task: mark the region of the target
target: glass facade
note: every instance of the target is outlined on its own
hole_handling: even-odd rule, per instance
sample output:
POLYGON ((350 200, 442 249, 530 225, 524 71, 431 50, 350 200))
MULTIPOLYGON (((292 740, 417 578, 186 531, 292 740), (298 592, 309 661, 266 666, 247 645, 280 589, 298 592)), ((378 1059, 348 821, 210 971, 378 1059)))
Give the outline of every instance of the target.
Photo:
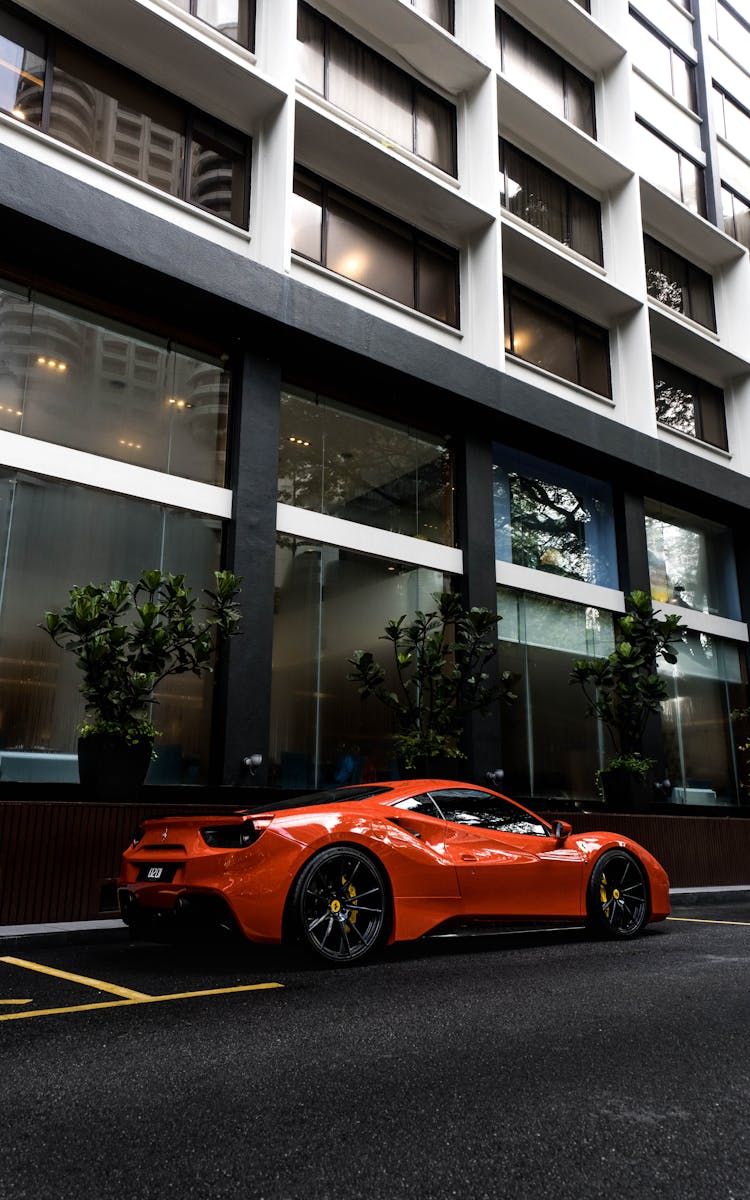
POLYGON ((642 175, 663 190, 692 210, 703 216, 706 212, 704 172, 699 165, 637 119, 636 128, 639 168, 642 175))
POLYGON ((17 119, 38 128, 63 143, 164 192, 198 206, 237 226, 248 226, 250 139, 207 117, 107 59, 57 35, 49 47, 43 31, 0 12, 0 106, 17 119))
MULTIPOLYGON (((748 249, 750 249, 750 203, 739 195, 726 187, 722 186, 721 191, 722 211, 725 231, 748 249)), ((749 170, 749 183, 750 181, 750 168, 749 170)))
POLYGON ((667 774, 673 785, 671 803, 675 805, 733 805, 737 803, 739 781, 735 734, 730 714, 733 709, 747 705, 746 673, 743 658, 738 646, 703 633, 688 632, 685 644, 680 646, 676 665, 660 664, 659 672, 667 685, 669 696, 661 705, 662 734, 667 774))
POLYGON ((502 789, 514 797, 549 797, 553 800, 594 799, 596 771, 604 765, 604 734, 598 722, 586 716, 586 702, 580 689, 571 687, 569 679, 573 662, 578 658, 607 656, 614 647, 612 614, 597 609, 501 587, 498 591, 499 632, 501 669, 517 672, 522 678, 515 688, 520 699, 511 707, 503 710, 498 766, 505 771, 502 789))
POLYGON ((456 175, 456 107, 423 85, 304 3, 298 5, 298 79, 385 137, 452 175, 456 175))
POLYGON ((657 602, 674 604, 739 621, 741 614, 732 533, 727 527, 650 500, 646 500, 646 529, 652 599, 657 602))
POLYGON ((409 0, 412 6, 450 33, 454 33, 454 5, 453 0, 409 0))
POLYGON ((281 396, 281 423, 279 457, 279 498, 280 502, 416 538, 449 545, 453 544, 453 494, 450 450, 440 440, 313 393, 285 388, 281 396))
POLYGON ((602 264, 601 223, 601 206, 598 202, 503 139, 500 140, 501 202, 505 208, 558 241, 597 263, 602 264))
POLYGON ((505 349, 508 353, 582 387, 605 396, 611 396, 611 387, 608 331, 551 302, 511 280, 504 279, 504 294, 505 349))
POLYGON ((458 295, 458 252, 317 177, 299 169, 295 171, 292 217, 292 247, 294 251, 326 267, 333 272, 449 325, 457 326, 459 322, 458 295))
POLYGON ((536 570, 606 587, 617 588, 618 582, 612 490, 609 484, 588 477, 580 473, 495 444, 493 448, 493 479, 496 559, 536 570))
POLYGON ((695 81, 695 67, 672 45, 654 29, 631 11, 629 25, 631 57, 635 65, 639 68, 663 89, 691 111, 697 111, 697 99, 695 81))
POLYGON ((355 685, 345 678, 351 669, 346 661, 356 649, 370 650, 385 667, 390 647, 378 640, 388 619, 433 608, 432 593, 451 589, 449 577, 437 572, 280 534, 277 549, 270 757, 272 782, 283 787, 302 789, 399 777, 392 743, 393 728, 391 712, 373 698, 361 703, 355 685))
POLYGON ((229 372, 218 364, 190 356, 115 325, 107 327, 66 306, 55 307, 0 288, 0 429, 214 485, 224 485, 229 384, 229 372))
MULTIPOLYGON (((145 567, 183 572, 196 592, 213 584, 213 571, 219 568, 221 532, 220 521, 74 485, 60 483, 5 469, 0 478, 0 549, 2 565, 0 588, 0 776, 4 779, 34 779, 43 767, 43 778, 77 779, 77 772, 63 756, 76 754, 77 732, 85 711, 78 690, 81 677, 73 655, 60 650, 38 626, 46 612, 66 604, 71 586, 120 578, 137 578, 145 567)), ((151 766, 150 782, 195 783, 206 779, 211 719, 212 677, 186 674, 171 678, 158 689, 158 705, 152 716, 162 735, 157 742, 159 760, 151 766)))
POLYGON ((173 0, 179 7, 197 17, 229 38, 251 48, 254 46, 255 17, 255 0, 173 0))

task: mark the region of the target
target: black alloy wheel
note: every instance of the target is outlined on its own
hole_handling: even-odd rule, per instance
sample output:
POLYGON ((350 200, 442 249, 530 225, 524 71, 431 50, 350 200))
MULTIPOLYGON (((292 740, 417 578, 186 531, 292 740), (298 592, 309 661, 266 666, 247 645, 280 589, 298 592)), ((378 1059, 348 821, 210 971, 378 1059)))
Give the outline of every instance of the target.
POLYGON ((354 847, 342 846, 323 850, 308 862, 297 880, 292 897, 292 913, 299 942, 316 956, 334 965, 346 965, 360 962, 378 946, 387 933, 390 906, 388 888, 383 870, 370 856, 354 847))
POLYGON ((649 914, 648 886, 644 869, 634 857, 625 851, 611 850, 603 855, 594 866, 588 887, 587 901, 588 925, 594 933, 615 938, 628 938, 637 935, 643 927, 649 914))

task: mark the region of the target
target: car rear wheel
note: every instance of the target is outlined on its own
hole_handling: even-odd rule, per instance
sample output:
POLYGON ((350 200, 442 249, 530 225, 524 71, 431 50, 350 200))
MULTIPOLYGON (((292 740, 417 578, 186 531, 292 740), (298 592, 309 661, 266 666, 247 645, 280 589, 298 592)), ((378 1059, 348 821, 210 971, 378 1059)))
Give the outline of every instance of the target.
POLYGON ((300 944, 318 958, 334 965, 346 965, 360 962, 373 952, 387 934, 390 909, 389 893, 384 871, 373 858, 354 847, 332 847, 314 856, 303 869, 295 885, 291 901, 291 913, 294 929, 300 944))
POLYGON ((604 854, 595 865, 589 882, 587 900, 588 924, 592 931, 600 935, 616 938, 626 938, 635 936, 641 931, 648 917, 648 887, 644 869, 634 857, 625 851, 613 850, 604 854))

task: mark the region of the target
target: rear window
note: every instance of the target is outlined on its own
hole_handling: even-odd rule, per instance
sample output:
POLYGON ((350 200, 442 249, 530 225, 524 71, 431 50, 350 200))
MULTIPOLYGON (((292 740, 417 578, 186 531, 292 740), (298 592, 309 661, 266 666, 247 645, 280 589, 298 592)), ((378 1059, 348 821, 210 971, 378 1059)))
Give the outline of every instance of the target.
POLYGON ((241 813, 249 815, 263 813, 273 813, 285 810, 331 804, 336 804, 368 799, 391 791, 391 787, 364 785, 356 785, 340 788, 332 788, 312 793, 305 794, 243 809, 241 813))

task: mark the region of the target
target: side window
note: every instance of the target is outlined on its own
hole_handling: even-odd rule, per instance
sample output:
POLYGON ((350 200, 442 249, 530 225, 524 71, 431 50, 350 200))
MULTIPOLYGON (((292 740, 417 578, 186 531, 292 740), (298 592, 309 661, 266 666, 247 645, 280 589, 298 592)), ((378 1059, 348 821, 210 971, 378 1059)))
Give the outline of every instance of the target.
POLYGON ((491 794, 472 789, 444 789, 431 793, 446 820, 460 824, 517 834, 547 836, 549 831, 542 822, 511 802, 491 794))
POLYGON ((409 797, 397 803, 392 807, 434 817, 438 819, 442 820, 443 816, 435 802, 428 792, 415 796, 409 797))

